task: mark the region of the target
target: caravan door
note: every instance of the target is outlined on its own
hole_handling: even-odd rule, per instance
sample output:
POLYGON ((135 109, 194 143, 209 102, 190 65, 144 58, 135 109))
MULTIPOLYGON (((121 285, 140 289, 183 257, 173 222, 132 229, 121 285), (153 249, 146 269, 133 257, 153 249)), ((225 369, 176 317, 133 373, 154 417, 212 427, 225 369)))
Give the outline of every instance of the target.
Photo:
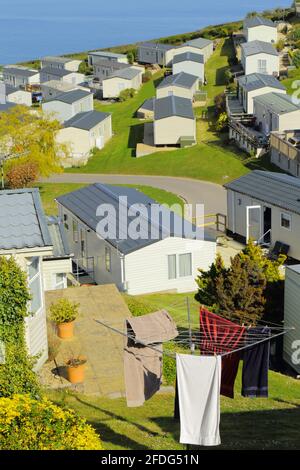
POLYGON ((258 241, 262 235, 261 230, 261 206, 258 205, 254 206, 247 206, 246 209, 246 240, 248 244, 249 239, 252 239, 254 241, 258 241))

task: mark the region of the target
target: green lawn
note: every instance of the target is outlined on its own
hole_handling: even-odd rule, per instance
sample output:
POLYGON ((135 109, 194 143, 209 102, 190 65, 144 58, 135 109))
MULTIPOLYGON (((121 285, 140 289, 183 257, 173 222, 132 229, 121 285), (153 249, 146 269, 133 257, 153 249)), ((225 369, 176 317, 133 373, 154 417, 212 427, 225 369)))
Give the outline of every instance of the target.
POLYGON ((296 91, 296 93, 298 89, 297 97, 299 100, 300 94, 299 90, 300 88, 299 83, 300 83, 300 69, 296 69, 289 72, 289 77, 281 82, 287 89, 287 93, 291 95, 292 94, 296 91), (299 82, 297 85, 296 81, 298 81, 299 82))
MULTIPOLYGON (((46 214, 51 215, 55 215, 57 212, 57 207, 55 202, 55 198, 59 197, 59 196, 86 186, 85 184, 73 183, 40 183, 36 186, 39 187, 43 205, 46 214)), ((179 204, 182 208, 184 201, 180 198, 174 194, 164 190, 147 186, 143 186, 127 185, 133 187, 134 187, 156 201, 161 204, 166 204, 170 206, 175 204, 179 204)))
MULTIPOLYGON (((240 397, 240 373, 236 383, 236 396, 234 400, 221 397, 221 424, 220 428, 222 443, 217 449, 251 450, 260 449, 287 450, 300 449, 299 427, 300 421, 300 382, 270 371, 269 378, 270 399, 251 399, 240 397)), ((110 399, 90 397, 62 392, 48 392, 49 397, 56 402, 74 409, 91 423, 100 435, 102 439, 106 450, 137 450, 142 449, 151 450, 175 450, 184 448, 179 442, 179 423, 173 420, 174 397, 171 393, 157 395, 147 402, 143 407, 128 409, 124 399, 110 399)))
POLYGON ((68 169, 69 172, 92 173, 139 174, 159 175, 182 176, 211 181, 221 184, 248 172, 252 164, 259 166, 265 162, 255 161, 239 150, 230 146, 211 130, 213 118, 212 107, 214 97, 225 89, 225 72, 228 67, 228 57, 233 54, 232 43, 228 38, 221 42, 214 54, 206 64, 208 83, 205 89, 208 93, 209 120, 201 120, 202 109, 196 109, 197 119, 198 144, 193 147, 169 152, 159 152, 138 159, 134 158, 136 143, 142 140, 143 130, 143 123, 135 117, 136 111, 146 98, 154 96, 155 92, 154 84, 161 80, 161 73, 156 74, 153 81, 146 83, 133 99, 124 102, 104 105, 95 101, 95 108, 101 111, 107 111, 112 113, 114 135, 104 149, 96 151, 85 167, 68 169))

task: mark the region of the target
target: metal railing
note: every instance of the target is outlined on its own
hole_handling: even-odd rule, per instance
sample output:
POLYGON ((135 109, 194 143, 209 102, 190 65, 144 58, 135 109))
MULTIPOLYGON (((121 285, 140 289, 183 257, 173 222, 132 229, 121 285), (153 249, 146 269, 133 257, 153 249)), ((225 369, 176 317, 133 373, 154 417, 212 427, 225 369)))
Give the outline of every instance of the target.
POLYGON ((83 257, 81 258, 77 258, 73 259, 73 263, 74 263, 76 269, 73 273, 79 283, 79 280, 80 276, 87 275, 91 277, 92 278, 94 278, 95 266, 94 257, 83 257))
POLYGON ((262 235, 256 242, 255 244, 258 245, 263 245, 270 246, 271 244, 271 242, 272 241, 269 242, 265 242, 265 238, 269 233, 270 235, 270 239, 271 241, 271 235, 272 231, 270 228, 269 230, 262 235))

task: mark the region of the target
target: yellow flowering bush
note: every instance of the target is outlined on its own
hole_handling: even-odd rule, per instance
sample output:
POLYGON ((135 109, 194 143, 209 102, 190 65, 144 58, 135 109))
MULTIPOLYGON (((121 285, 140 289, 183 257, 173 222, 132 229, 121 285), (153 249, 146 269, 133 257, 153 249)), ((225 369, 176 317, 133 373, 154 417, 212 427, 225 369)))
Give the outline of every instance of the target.
POLYGON ((32 399, 29 395, 20 395, 16 394, 9 398, 5 397, 0 398, 0 450, 102 450, 101 441, 93 428, 87 424, 85 420, 77 416, 74 411, 62 409, 46 398, 39 400, 32 399))

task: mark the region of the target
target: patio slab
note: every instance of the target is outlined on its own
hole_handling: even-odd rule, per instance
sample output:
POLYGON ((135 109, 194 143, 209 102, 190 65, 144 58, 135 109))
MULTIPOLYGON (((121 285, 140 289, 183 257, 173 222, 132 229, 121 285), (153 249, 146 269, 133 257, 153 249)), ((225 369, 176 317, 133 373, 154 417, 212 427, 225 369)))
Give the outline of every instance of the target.
MULTIPOLYGON (((131 316, 126 304, 115 285, 103 285, 99 286, 84 286, 46 292, 46 305, 47 311, 52 303, 63 297, 80 304, 80 314, 75 323, 74 338, 67 340, 59 340, 60 348, 55 361, 46 363, 40 373, 41 382, 45 387, 54 388, 70 388, 89 395, 109 396, 114 395, 120 396, 124 395, 123 354, 124 337, 98 324, 95 320, 99 320, 111 325, 117 329, 124 330, 125 319, 131 316), (71 358, 81 355, 87 358, 84 384, 74 386, 66 380, 65 371, 65 363, 71 358)), ((55 326, 49 322, 49 328, 52 335, 55 330, 55 326)))

